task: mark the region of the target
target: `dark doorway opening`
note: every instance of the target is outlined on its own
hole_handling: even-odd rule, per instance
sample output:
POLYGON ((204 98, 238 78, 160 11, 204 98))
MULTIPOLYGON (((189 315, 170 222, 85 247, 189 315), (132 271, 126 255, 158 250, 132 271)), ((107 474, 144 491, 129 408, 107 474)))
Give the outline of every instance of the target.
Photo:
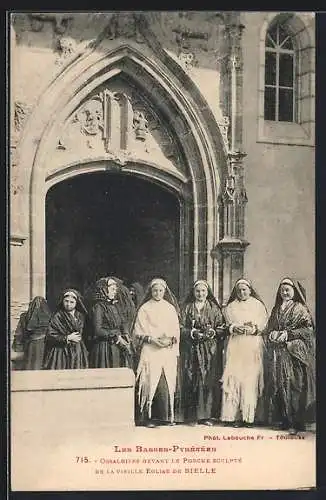
POLYGON ((127 285, 136 280, 145 286, 152 277, 159 275, 165 277, 174 292, 178 295, 180 274, 180 206, 178 198, 172 193, 152 182, 132 176, 113 173, 93 173, 81 175, 59 183, 49 189, 46 199, 46 267, 47 297, 50 306, 54 306, 61 291, 66 287, 75 287, 83 293, 99 278, 103 276, 114 275, 124 280, 127 285))

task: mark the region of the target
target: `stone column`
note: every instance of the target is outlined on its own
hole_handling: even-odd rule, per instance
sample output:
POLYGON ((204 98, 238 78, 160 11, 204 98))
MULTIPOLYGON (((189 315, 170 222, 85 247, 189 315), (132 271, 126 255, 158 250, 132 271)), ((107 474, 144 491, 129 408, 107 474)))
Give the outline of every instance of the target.
POLYGON ((228 168, 222 181, 222 190, 220 198, 220 206, 221 224, 220 231, 221 237, 214 251, 215 257, 219 260, 221 272, 219 295, 221 303, 225 303, 236 280, 242 276, 244 265, 244 251, 249 244, 245 238, 245 208, 247 201, 247 197, 244 182, 244 175, 243 160, 247 154, 242 151, 242 97, 243 75, 241 37, 244 26, 239 23, 238 13, 230 13, 225 27, 225 42, 227 53, 225 58, 224 87, 223 91, 225 98, 224 109, 230 125, 227 136, 228 152, 228 168))

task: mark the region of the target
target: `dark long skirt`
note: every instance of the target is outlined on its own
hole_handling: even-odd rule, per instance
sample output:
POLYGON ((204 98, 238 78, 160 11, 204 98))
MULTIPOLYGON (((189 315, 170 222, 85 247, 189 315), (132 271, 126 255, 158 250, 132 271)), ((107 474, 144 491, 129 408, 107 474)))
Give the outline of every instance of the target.
POLYGON ((184 422, 195 422, 212 419, 218 420, 220 416, 222 396, 222 385, 220 381, 223 371, 223 344, 217 345, 217 350, 212 360, 209 371, 203 379, 197 357, 193 353, 188 351, 181 354, 181 364, 180 369, 184 372, 180 374, 181 380, 181 397, 180 402, 183 409, 183 416, 184 422), (191 355, 191 373, 187 373, 185 366, 190 361, 185 359, 191 355))
POLYGON ((107 341, 102 341, 94 343, 90 353, 89 360, 89 364, 90 368, 112 368, 127 367, 133 369, 133 361, 131 357, 126 350, 122 349, 115 344, 111 344, 107 341))
MULTIPOLYGON (((152 412, 151 420, 161 423, 168 422, 170 419, 171 412, 170 411, 169 390, 164 372, 162 371, 160 379, 153 399, 152 406, 152 412)), ((148 421, 148 413, 146 408, 141 413, 138 404, 138 389, 139 387, 137 382, 135 390, 135 418, 136 424, 141 425, 148 421)))
POLYGON ((41 338, 43 339, 33 340, 29 341, 26 346, 25 351, 24 358, 25 356, 24 369, 27 370, 41 370, 43 367, 43 363, 45 343, 45 338, 41 338))
POLYGON ((306 402, 307 396, 307 379, 305 367, 299 360, 291 356, 286 349, 281 349, 276 352, 278 370, 275 370, 276 379, 275 384, 269 386, 266 394, 267 398, 268 423, 272 424, 280 422, 289 427, 302 428, 306 420, 307 414, 306 402), (270 390, 274 389, 275 393, 270 390))
POLYGON ((46 352, 45 357, 43 368, 51 370, 52 369, 56 370, 73 369, 84 369, 88 368, 88 352, 83 342, 82 341, 75 344, 71 344, 67 346, 54 346, 46 352))

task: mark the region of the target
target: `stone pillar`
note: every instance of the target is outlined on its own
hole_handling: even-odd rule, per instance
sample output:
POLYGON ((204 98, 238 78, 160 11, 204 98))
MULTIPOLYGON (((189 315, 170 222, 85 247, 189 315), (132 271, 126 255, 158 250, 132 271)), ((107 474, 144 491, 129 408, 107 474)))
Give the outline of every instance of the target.
POLYGON ((215 257, 219 260, 221 272, 219 295, 221 303, 225 303, 236 280, 242 276, 244 265, 244 251, 249 244, 245 239, 245 208, 247 201, 247 197, 244 182, 244 175, 243 160, 246 155, 242 149, 242 97, 243 75, 241 37, 244 26, 239 23, 239 13, 229 13, 225 28, 225 41, 226 51, 223 76, 223 94, 225 98, 223 109, 230 126, 227 134, 228 160, 228 168, 222 181, 222 190, 220 198, 220 207, 221 223, 220 230, 221 238, 213 252, 215 257))

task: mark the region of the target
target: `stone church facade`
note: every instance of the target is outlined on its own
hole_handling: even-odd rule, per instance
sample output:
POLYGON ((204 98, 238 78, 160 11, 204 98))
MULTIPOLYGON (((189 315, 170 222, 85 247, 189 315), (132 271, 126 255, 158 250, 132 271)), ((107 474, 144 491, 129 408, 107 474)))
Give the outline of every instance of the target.
POLYGON ((243 275, 251 278, 270 310, 278 282, 284 275, 294 275, 306 285, 310 306, 314 307, 314 63, 315 45, 314 15, 310 13, 184 11, 178 12, 115 12, 99 13, 15 13, 10 18, 11 85, 10 196, 11 319, 13 328, 20 314, 35 295, 47 296, 53 304, 62 286, 76 286, 84 293, 88 285, 103 273, 117 275, 129 281, 147 282, 156 272, 165 276, 181 300, 196 278, 207 278, 221 303, 225 302, 235 280, 243 275))

